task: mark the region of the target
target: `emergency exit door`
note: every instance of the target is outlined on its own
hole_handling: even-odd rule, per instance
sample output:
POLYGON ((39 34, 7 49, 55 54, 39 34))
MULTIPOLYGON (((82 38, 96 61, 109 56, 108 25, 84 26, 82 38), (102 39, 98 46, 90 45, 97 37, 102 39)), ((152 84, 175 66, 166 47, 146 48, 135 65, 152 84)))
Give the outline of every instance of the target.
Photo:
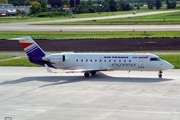
POLYGON ((144 68, 144 59, 143 58, 139 58, 138 61, 138 68, 144 68))

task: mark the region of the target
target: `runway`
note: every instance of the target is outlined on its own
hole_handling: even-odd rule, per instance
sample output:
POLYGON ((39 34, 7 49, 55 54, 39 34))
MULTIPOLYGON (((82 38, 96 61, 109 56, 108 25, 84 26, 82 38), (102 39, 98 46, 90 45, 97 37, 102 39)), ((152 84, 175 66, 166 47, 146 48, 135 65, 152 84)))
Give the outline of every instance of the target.
POLYGON ((179 10, 174 11, 170 10, 172 11, 159 11, 140 13, 135 14, 137 15, 129 14, 121 15, 107 16, 101 17, 83 18, 77 18, 63 19, 57 20, 39 21, 30 22, 12 23, 6 23, 0 24, 0 31, 61 31, 59 32, 66 31, 180 31, 180 25, 77 25, 79 26, 75 25, 34 25, 37 24, 47 23, 52 22, 50 23, 57 22, 67 22, 84 21, 88 21, 89 19, 90 23, 92 20, 113 19, 118 18, 129 18, 134 17, 151 15, 167 13, 175 12, 179 12, 179 10))
POLYGON ((18 26, 7 26, 1 27, 0 31, 57 31, 61 32, 66 31, 180 31, 180 25, 77 25, 62 25, 58 26, 52 25, 20 25, 22 26, 16 25, 18 26))
POLYGON ((82 73, 72 73, 68 74, 61 70, 55 70, 60 73, 47 73, 44 67, 0 67, 0 119, 4 119, 6 117, 12 117, 13 120, 50 120, 48 119, 57 120, 136 120, 180 120, 180 82, 179 70, 172 70, 164 71, 162 79, 157 78, 157 72, 134 72, 120 71, 106 72, 98 73, 95 77, 84 78, 82 73))

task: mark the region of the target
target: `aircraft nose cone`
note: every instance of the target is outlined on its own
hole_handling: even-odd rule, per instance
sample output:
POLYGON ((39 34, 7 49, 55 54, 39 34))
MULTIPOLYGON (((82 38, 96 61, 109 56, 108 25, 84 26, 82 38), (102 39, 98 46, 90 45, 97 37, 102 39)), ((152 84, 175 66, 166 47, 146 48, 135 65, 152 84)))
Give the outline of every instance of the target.
POLYGON ((173 69, 175 67, 173 65, 169 63, 168 65, 168 69, 173 69))
POLYGON ((165 66, 163 68, 164 70, 173 69, 174 67, 172 64, 166 61, 165 60, 164 64, 161 65, 165 66))

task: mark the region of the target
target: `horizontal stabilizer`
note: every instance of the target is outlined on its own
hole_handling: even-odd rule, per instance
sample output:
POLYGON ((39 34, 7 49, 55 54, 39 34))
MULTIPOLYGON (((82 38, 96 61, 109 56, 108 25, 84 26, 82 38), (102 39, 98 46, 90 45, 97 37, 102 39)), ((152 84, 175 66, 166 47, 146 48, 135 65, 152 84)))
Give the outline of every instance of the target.
POLYGON ((10 39, 6 39, 9 40, 23 40, 23 38, 8 38, 10 39))

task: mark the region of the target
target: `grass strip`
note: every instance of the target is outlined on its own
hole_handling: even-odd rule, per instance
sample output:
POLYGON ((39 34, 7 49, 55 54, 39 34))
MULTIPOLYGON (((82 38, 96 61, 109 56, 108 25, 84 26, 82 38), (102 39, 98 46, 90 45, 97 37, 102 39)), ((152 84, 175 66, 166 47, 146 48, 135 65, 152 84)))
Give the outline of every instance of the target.
POLYGON ((29 61, 28 58, 19 58, 21 59, 16 59, 2 62, 0 62, 0 66, 16 66, 14 67, 18 66, 31 67, 38 67, 39 65, 34 64, 29 61))
POLYGON ((41 40, 39 39, 48 40, 56 40, 73 39, 75 40, 80 39, 107 39, 112 38, 116 39, 123 38, 179 38, 180 36, 180 31, 163 31, 159 32, 155 31, 134 31, 128 32, 130 31, 110 32, 65 32, 61 31, 63 32, 0 32, 0 40, 2 40, 10 38, 14 38, 24 36, 30 36, 34 39, 36 39, 41 40))
POLYGON ((15 56, 5 55, 0 55, 0 60, 9 58, 13 58, 15 56))
MULTIPOLYGON (((71 19, 72 17, 75 18, 84 18, 95 17, 110 16, 117 15, 132 14, 133 11, 136 11, 134 10, 130 10, 132 11, 122 11, 112 12, 108 12, 92 13, 76 14, 72 14, 72 16, 67 17, 60 17, 62 16, 58 17, 60 16, 56 17, 46 17, 42 18, 38 17, 27 16, 23 17, 20 16, 14 17, 15 16, 11 17, 1 17, 0 19, 0 23, 8 23, 23 22, 27 22, 40 21, 53 20, 62 19, 66 19, 70 18, 71 19)), ((142 7, 139 11, 138 9, 138 13, 146 12, 159 11, 166 10, 165 8, 159 9, 161 10, 151 9, 147 9, 147 7, 142 7)))
POLYGON ((58 17, 52 18, 48 17, 44 18, 32 17, 29 16, 24 18, 18 17, 6 17, 0 18, 0 24, 3 23, 11 23, 24 22, 28 22, 39 21, 43 21, 52 20, 63 19, 67 17, 58 17))
POLYGON ((155 15, 151 15, 139 17, 130 17, 126 18, 110 19, 101 20, 91 21, 85 21, 69 22, 53 22, 42 24, 39 25, 167 25, 176 24, 180 24, 180 12, 175 12, 173 13, 167 13, 155 15))
MULTIPOLYGON (((1 62, 0 61, 0 66, 19 66, 34 67, 38 67, 39 65, 34 64, 30 62, 29 62, 28 58, 21 58, 19 59, 12 60, 1 62)), ((159 55, 161 58, 169 62, 174 65, 175 69, 180 69, 180 55, 159 55)))
POLYGON ((136 9, 128 11, 122 11, 110 12, 106 12, 92 13, 87 13, 77 14, 73 14, 73 17, 78 18, 85 18, 96 17, 111 16, 117 15, 132 14, 135 10, 137 13, 150 12, 157 11, 161 11, 168 10, 166 8, 158 9, 160 10, 154 9, 149 9, 146 7, 141 7, 141 9, 139 10, 136 9))

